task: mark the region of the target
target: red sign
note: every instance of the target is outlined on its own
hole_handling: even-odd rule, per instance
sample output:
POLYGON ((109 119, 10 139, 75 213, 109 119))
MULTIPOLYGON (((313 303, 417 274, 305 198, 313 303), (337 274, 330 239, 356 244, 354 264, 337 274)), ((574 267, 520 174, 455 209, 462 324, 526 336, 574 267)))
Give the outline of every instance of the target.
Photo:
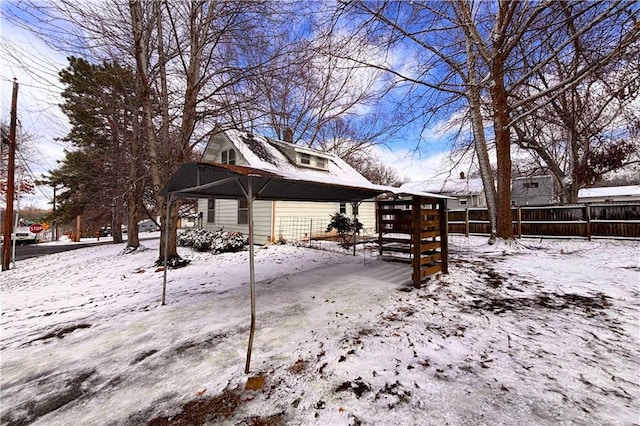
POLYGON ((37 234, 43 231, 43 227, 41 224, 37 223, 36 224, 32 224, 29 228, 30 232, 37 234))

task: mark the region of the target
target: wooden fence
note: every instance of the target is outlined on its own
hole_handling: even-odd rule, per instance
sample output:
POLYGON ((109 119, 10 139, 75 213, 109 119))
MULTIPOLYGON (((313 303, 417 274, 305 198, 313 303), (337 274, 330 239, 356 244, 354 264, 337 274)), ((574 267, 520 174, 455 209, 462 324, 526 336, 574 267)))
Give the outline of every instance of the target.
MULTIPOLYGON (((640 238, 640 203, 626 203, 624 204, 604 204, 561 206, 523 207, 512 208, 514 235, 519 236, 546 236, 569 237, 584 237, 588 239, 595 237, 617 237, 640 238)), ((487 208, 470 208, 463 210, 448 210, 448 229, 450 233, 477 234, 490 234, 490 229, 487 208)))
POLYGON ((387 259, 407 262, 412 264, 412 282, 415 287, 420 287, 422 281, 428 277, 439 272, 448 273, 448 248, 445 205, 444 200, 420 197, 414 197, 409 200, 390 200, 378 201, 377 212, 377 223, 379 234, 379 254, 387 259))

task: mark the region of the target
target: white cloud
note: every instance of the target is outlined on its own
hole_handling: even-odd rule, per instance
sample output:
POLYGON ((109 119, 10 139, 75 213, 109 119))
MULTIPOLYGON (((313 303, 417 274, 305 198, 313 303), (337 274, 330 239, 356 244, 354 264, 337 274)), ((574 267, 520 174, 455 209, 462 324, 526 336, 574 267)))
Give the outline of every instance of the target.
POLYGON ((458 175, 461 170, 466 174, 475 169, 472 156, 468 154, 461 159, 457 160, 451 157, 451 153, 447 151, 438 152, 427 155, 423 154, 419 151, 405 148, 393 148, 382 146, 377 146, 372 149, 384 162, 388 166, 393 168, 401 179, 406 179, 413 182, 428 180, 434 177, 439 176, 458 175))
MULTIPOLYGON (((56 167, 56 162, 64 157, 62 143, 55 141, 67 133, 69 126, 67 119, 60 109, 62 86, 58 79, 58 72, 66 66, 66 56, 53 50, 27 30, 17 27, 3 18, 1 26, 0 49, 3 59, 0 68, 1 119, 3 123, 9 124, 14 77, 18 84, 17 108, 18 124, 18 144, 17 164, 25 169, 25 173, 37 179, 44 173, 56 167), (29 139, 21 148, 21 140, 29 139)), ((50 208, 48 204, 52 195, 48 188, 37 188, 35 195, 23 194, 21 205, 40 208, 50 208)))

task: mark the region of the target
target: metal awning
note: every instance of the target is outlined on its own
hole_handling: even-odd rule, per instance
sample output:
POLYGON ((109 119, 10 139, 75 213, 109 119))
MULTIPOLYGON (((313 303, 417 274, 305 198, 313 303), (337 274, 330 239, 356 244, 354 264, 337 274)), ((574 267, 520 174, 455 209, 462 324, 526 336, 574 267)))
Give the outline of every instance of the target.
POLYGON ((208 198, 208 197, 237 199, 246 197, 246 188, 237 183, 246 183, 251 177, 254 193, 254 199, 269 200, 298 201, 341 202, 350 202, 373 198, 387 192, 388 188, 372 184, 362 186, 339 182, 315 181, 303 180, 275 172, 244 166, 231 165, 207 162, 193 162, 184 164, 179 170, 174 173, 160 193, 164 195, 174 194, 187 197, 208 198))
MULTIPOLYGON (((328 175, 326 180, 313 181, 300 179, 296 176, 244 166, 231 165, 207 162, 191 162, 183 165, 172 175, 160 194, 168 197, 167 208, 167 218, 170 204, 174 196, 205 198, 217 198, 240 199, 247 198, 249 235, 249 258, 251 309, 251 324, 245 369, 245 373, 249 373, 252 345, 255 326, 255 284, 254 259, 253 201, 257 199, 266 200, 336 202, 356 202, 373 198, 387 192, 393 192, 391 188, 372 184, 360 186, 337 182, 331 182, 331 175, 328 175)), ((168 232, 164 232, 165 238, 165 251, 162 305, 165 301, 167 270, 168 232)))

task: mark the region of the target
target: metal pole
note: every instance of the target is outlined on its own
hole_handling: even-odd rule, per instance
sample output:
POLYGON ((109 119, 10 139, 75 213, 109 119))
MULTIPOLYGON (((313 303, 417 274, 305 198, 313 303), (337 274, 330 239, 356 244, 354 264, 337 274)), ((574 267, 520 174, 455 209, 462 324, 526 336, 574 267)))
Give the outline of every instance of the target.
POLYGON ((249 338, 246 361, 245 368, 245 374, 249 374, 253 340, 254 336, 255 326, 255 282, 254 259, 254 238, 253 207, 252 178, 248 176, 247 195, 248 218, 249 232, 249 257, 250 279, 251 316, 250 334, 249 338))
POLYGON ((357 229, 357 215, 356 213, 360 204, 359 202, 351 202, 352 209, 353 223, 354 227, 353 236, 354 239, 353 244, 353 256, 356 256, 356 247, 358 230, 357 229))
POLYGON ((169 226, 169 218, 170 206, 172 195, 170 192, 167 198, 167 204, 165 220, 164 227, 164 242, 163 265, 163 279, 162 296, 161 305, 165 305, 166 291, 167 276, 168 262, 168 248, 169 226))
MULTIPOLYGON (((15 234, 19 224, 20 206, 20 189, 22 182, 22 175, 20 175, 17 186, 16 209, 15 220, 14 224, 13 233, 15 234)), ((11 267, 15 269, 15 260, 16 242, 16 238, 12 238, 12 244, 11 267)), ((36 258, 37 256, 37 239, 36 241, 36 258)))

